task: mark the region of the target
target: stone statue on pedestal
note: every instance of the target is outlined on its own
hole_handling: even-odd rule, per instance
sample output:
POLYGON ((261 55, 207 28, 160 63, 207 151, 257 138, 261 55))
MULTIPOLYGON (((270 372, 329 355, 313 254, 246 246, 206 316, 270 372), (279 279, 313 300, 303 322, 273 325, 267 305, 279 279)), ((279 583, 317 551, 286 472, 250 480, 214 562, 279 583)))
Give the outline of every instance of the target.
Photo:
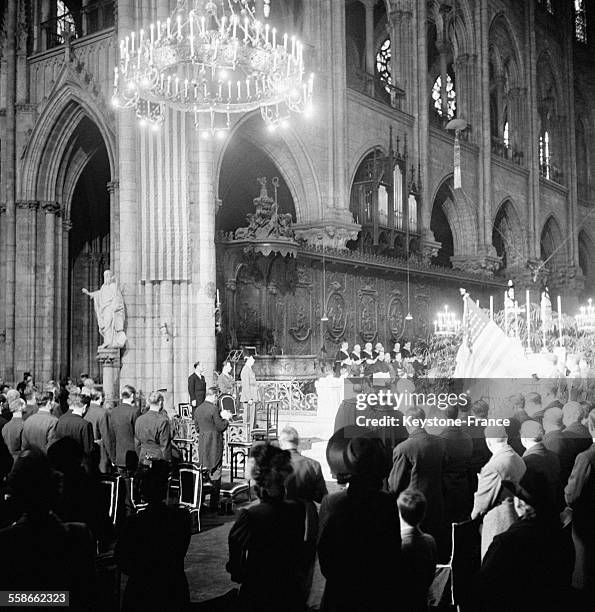
POLYGON ((89 296, 93 301, 99 329, 104 341, 100 348, 123 348, 127 339, 124 331, 125 313, 125 308, 122 294, 116 282, 115 275, 109 270, 104 271, 104 283, 98 291, 90 292, 85 288, 81 289, 84 294, 89 296))

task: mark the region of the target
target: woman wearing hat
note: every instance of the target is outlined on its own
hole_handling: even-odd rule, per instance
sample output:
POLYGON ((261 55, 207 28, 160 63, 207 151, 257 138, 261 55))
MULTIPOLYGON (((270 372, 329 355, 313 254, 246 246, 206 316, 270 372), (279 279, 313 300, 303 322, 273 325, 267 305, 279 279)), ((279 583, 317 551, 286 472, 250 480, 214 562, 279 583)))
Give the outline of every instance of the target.
POLYGON ((338 430, 330 440, 327 449, 327 459, 332 471, 340 482, 348 483, 346 490, 324 497, 320 510, 320 525, 318 551, 321 570, 326 579, 326 583, 321 608, 322 612, 360 612, 364 610, 381 610, 391 601, 398 602, 399 581, 394 578, 399 575, 400 557, 400 528, 398 510, 394 498, 381 490, 384 479, 388 473, 389 467, 384 447, 380 439, 371 432, 359 427, 338 430))

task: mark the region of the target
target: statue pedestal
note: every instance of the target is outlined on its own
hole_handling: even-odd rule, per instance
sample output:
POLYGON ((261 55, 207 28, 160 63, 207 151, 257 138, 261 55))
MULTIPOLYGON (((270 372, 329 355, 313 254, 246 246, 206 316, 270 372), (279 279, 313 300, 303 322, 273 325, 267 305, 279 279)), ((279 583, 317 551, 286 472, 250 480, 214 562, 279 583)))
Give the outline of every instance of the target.
POLYGON ((117 402, 119 397, 120 375, 120 370, 121 366, 120 355, 121 349, 117 348, 105 348, 99 347, 97 353, 97 359, 100 364, 102 373, 103 389, 105 397, 105 402, 112 401, 117 402))

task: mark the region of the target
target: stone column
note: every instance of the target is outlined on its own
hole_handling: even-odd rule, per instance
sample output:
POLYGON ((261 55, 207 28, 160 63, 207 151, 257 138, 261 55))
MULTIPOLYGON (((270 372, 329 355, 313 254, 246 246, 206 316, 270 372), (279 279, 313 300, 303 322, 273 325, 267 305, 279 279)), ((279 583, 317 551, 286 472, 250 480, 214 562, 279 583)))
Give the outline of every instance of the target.
POLYGON ((470 112, 472 108, 471 94, 473 87, 473 76, 469 70, 469 54, 462 54, 457 57, 455 65, 457 89, 457 117, 465 120, 468 124, 472 123, 470 112))
POLYGON ((44 335, 42 347, 41 377, 43 381, 48 381, 56 375, 54 371, 55 365, 55 350, 56 328, 55 322, 56 312, 56 294, 57 290, 56 275, 56 217, 60 209, 59 203, 47 201, 40 204, 45 215, 45 233, 43 279, 45 286, 45 293, 42 311, 44 335))
MULTIPOLYGON (((127 335, 127 344, 122 356, 122 383, 136 385, 138 376, 137 368, 140 324, 139 318, 142 318, 137 308, 138 292, 138 256, 140 251, 137 191, 137 136, 133 110, 118 109, 118 156, 119 168, 118 172, 119 182, 119 253, 113 255, 119 259, 119 274, 118 279, 126 305, 127 335)), ((133 28, 133 8, 131 0, 120 0, 118 4, 118 40, 123 39, 133 28)))
POLYGON ((510 90, 508 99, 509 109, 509 129, 510 143, 514 151, 523 152, 523 160, 521 165, 526 165, 526 153, 523 146, 525 141, 524 137, 526 125, 524 110, 524 106, 527 95, 527 88, 515 87, 510 90))
POLYGON ((119 233, 120 229, 119 200, 119 180, 112 180, 107 183, 107 187, 110 200, 110 259, 109 266, 113 273, 119 278, 119 233))
POLYGON ((15 381, 14 365, 15 349, 15 311, 16 265, 16 107, 16 87, 17 83, 16 56, 16 43, 18 2, 8 2, 5 31, 7 38, 5 47, 6 77, 5 83, 6 109, 2 147, 2 160, 4 188, 4 202, 7 210, 3 216, 2 239, 2 259, 5 263, 3 291, 4 305, 4 320, 0 323, 4 332, 3 376, 5 380, 15 381))
POLYGON ((401 108, 406 112, 413 114, 412 104, 415 97, 412 92, 416 82, 412 66, 413 59, 411 51, 414 41, 412 21, 413 21, 413 13, 409 2, 401 2, 388 15, 391 44, 391 73, 393 77, 393 83, 405 91, 405 98, 401 108))
POLYGON ((98 348, 97 353, 97 357, 102 375, 102 384, 106 402, 117 402, 119 397, 120 383, 120 348, 98 348))
MULTIPOLYGON (((215 224, 216 200, 214 189, 214 157, 213 144, 210 140, 199 138, 197 132, 191 139, 189 161, 194 173, 190 185, 192 258, 192 276, 191 299, 192 309, 189 326, 190 338, 190 357, 192 361, 199 360, 203 365, 207 384, 210 384, 216 360, 215 315, 216 283, 215 224)), ((207 117, 201 116, 199 121, 206 121, 207 117)))
POLYGON ((526 102, 527 132, 525 137, 528 144, 525 151, 527 166, 529 170, 528 235, 528 257, 540 259, 540 178, 538 144, 538 123, 537 80, 536 72, 537 68, 537 58, 535 28, 535 8, 533 2, 523 3, 524 12, 525 62, 526 69, 525 78, 528 93, 526 102))
POLYGON ((365 64, 367 76, 366 81, 366 87, 368 95, 374 96, 374 88, 375 86, 373 78, 375 74, 375 51, 374 28, 374 6, 377 0, 363 0, 365 11, 365 64))
POLYGON ((345 248, 345 243, 353 236, 357 237, 360 226, 353 223, 353 218, 349 209, 349 180, 347 174, 346 149, 346 73, 344 37, 345 29, 345 3, 334 0, 321 0, 318 4, 319 29, 315 45, 319 51, 321 77, 317 81, 322 89, 325 82, 326 88, 323 96, 315 102, 320 108, 319 130, 324 133, 327 159, 320 164, 321 179, 327 186, 327 192, 319 204, 317 216, 295 225, 296 235, 312 244, 317 244, 319 239, 337 244, 339 248, 345 248))

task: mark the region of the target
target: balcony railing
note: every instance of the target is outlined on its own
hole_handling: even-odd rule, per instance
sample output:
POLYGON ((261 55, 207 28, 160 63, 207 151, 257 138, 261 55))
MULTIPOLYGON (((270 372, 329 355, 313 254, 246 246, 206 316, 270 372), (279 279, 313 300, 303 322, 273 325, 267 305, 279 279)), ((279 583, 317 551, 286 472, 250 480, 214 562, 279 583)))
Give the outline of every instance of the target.
POLYGON ((358 69, 358 70, 348 72, 347 79, 349 87, 395 109, 401 109, 402 100, 405 96, 404 90, 392 84, 388 83, 377 75, 373 75, 358 69))
POLYGON ((491 142, 492 153, 504 159, 506 159, 520 166, 524 166, 524 153, 514 148, 502 139, 492 135, 491 142))
POLYGON ((115 26, 115 0, 100 0, 85 7, 76 13, 68 12, 41 23, 42 41, 45 49, 50 49, 64 44, 70 39, 74 39, 89 35, 115 26))

